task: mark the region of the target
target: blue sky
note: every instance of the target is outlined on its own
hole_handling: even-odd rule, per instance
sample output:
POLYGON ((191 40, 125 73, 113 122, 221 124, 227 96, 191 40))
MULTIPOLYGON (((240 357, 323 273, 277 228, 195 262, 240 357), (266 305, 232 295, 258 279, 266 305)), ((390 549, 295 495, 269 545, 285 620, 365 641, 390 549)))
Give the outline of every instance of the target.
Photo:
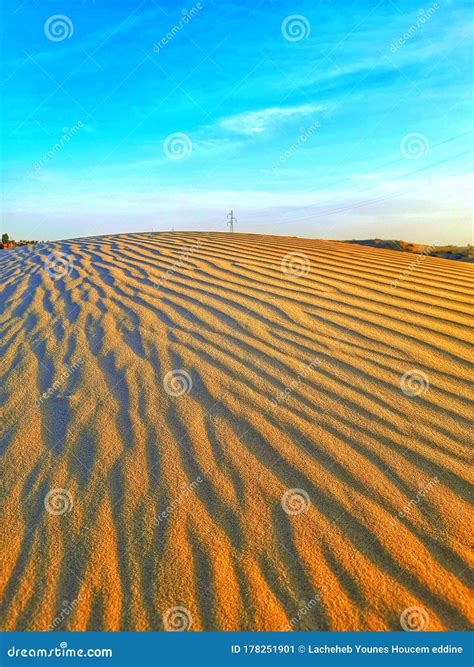
POLYGON ((429 243, 468 243, 472 234, 469 210, 472 136, 471 67, 472 14, 469 3, 444 0, 419 5, 399 0, 343 2, 283 2, 278 0, 175 2, 164 0, 54 0, 5 1, 3 9, 3 94, 2 126, 4 206, 2 228, 15 237, 50 239, 129 231, 183 229, 225 229, 226 213, 233 207, 238 231, 286 234, 324 238, 396 238, 429 243))

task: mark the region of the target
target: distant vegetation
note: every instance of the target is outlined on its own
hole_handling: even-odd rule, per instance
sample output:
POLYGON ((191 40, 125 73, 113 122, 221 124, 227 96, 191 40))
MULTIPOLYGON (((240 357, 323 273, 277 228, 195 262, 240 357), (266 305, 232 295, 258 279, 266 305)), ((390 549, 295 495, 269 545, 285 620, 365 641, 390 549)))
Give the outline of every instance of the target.
POLYGON ((39 242, 35 240, 21 240, 17 241, 9 238, 9 235, 6 233, 2 233, 2 241, 0 245, 0 249, 5 249, 23 246, 33 245, 39 242))
POLYGON ((448 245, 444 246, 434 246, 411 243, 405 241, 397 240, 370 239, 368 240, 352 240, 346 242, 350 243, 404 252, 408 252, 461 261, 470 262, 474 262, 474 247, 470 244, 463 246, 448 245))

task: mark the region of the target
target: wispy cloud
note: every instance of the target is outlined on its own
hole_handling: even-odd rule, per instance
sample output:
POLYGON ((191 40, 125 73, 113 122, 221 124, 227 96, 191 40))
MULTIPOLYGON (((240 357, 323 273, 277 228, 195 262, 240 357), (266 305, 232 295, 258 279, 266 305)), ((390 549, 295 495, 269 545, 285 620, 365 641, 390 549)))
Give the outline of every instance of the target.
POLYGON ((220 128, 236 133, 249 136, 259 134, 277 126, 277 125, 290 117, 296 117, 308 115, 318 112, 323 111, 323 106, 316 104, 306 104, 292 107, 271 107, 232 115, 222 119, 218 123, 220 128))

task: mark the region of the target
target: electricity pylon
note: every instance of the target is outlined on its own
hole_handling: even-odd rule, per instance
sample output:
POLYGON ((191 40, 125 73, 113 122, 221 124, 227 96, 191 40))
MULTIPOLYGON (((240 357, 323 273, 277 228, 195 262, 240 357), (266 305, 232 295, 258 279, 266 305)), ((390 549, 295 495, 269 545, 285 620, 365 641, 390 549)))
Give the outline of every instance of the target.
POLYGON ((233 214, 233 210, 231 210, 231 211, 227 216, 228 219, 227 224, 229 226, 230 230, 230 232, 234 232, 234 222, 238 221, 237 220, 234 216, 233 214))

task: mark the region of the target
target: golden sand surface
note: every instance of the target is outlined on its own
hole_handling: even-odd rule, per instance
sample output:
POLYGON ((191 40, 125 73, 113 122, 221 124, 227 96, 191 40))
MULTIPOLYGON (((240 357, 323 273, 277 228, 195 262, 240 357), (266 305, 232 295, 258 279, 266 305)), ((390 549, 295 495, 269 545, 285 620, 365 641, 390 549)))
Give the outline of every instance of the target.
POLYGON ((9 630, 286 630, 465 630, 470 626, 468 513, 469 509, 469 338, 472 322, 473 266, 446 260, 337 242, 262 235, 170 232, 94 237, 1 251, 2 297, 1 325, 2 585, 1 628, 9 630))

